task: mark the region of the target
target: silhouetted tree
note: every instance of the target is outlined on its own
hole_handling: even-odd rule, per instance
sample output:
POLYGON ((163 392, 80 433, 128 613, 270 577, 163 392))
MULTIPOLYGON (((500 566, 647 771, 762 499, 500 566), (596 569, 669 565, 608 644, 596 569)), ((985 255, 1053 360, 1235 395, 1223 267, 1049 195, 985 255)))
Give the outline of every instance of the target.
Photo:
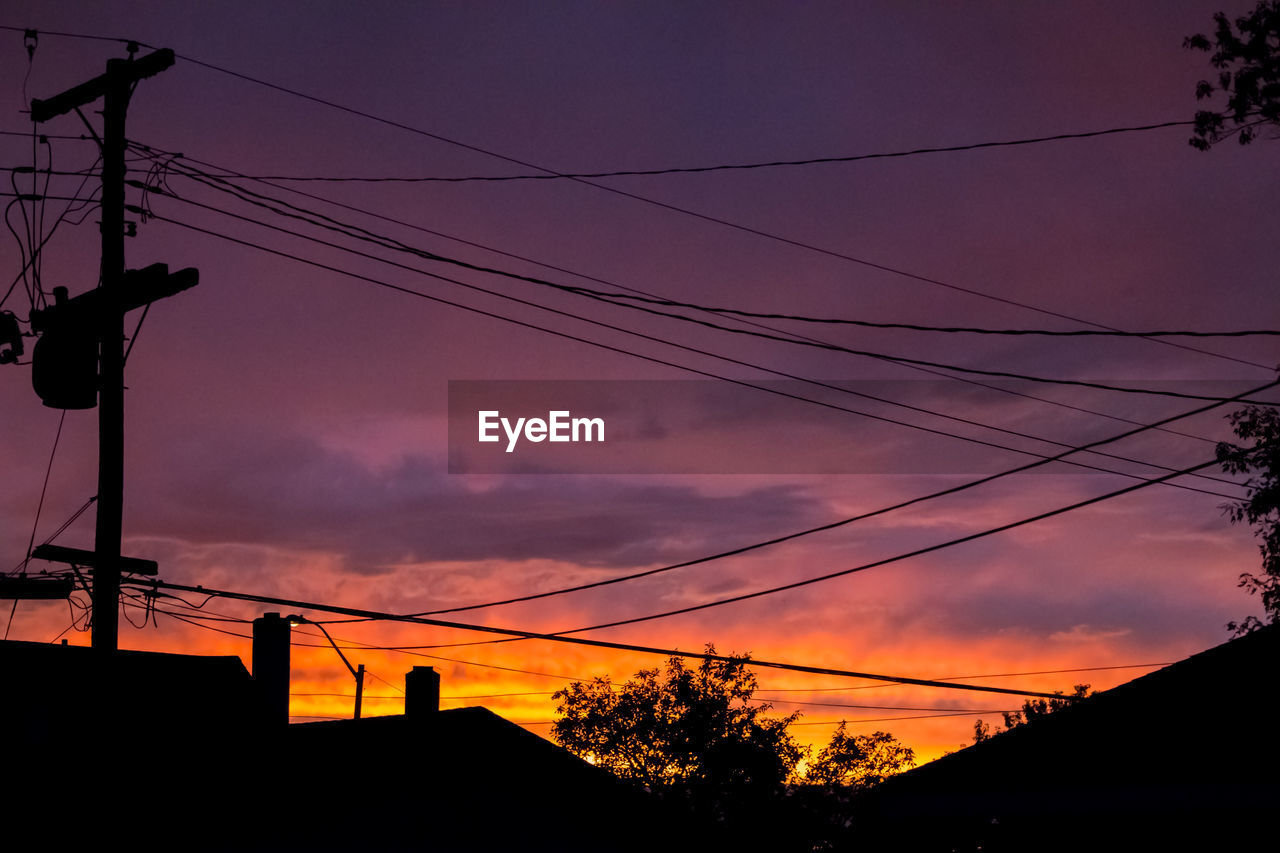
POLYGON ((729 655, 727 661, 704 660, 693 669, 680 657, 670 657, 664 669, 644 669, 620 686, 605 678, 575 684, 554 693, 560 716, 551 729, 554 739, 572 752, 622 778, 636 782, 666 801, 686 805, 694 814, 723 828, 729 845, 782 850, 824 849, 849 832, 845 811, 851 796, 914 764, 914 752, 883 731, 864 736, 848 735, 844 721, 802 776, 797 771, 807 754, 787 730, 801 714, 767 717, 770 706, 752 699, 758 683, 747 665, 750 657, 729 655))
POLYGON ((1264 124, 1280 125, 1280 2, 1276 0, 1261 0, 1251 13, 1231 21, 1223 12, 1214 16, 1216 26, 1212 38, 1201 33, 1184 39, 1184 47, 1211 53, 1210 62, 1218 72, 1216 83, 1201 79, 1196 86, 1197 100, 1209 99, 1219 91, 1228 97, 1223 111, 1200 110, 1196 113, 1194 135, 1190 142, 1196 148, 1206 150, 1216 143, 1235 134, 1242 145, 1251 142, 1264 124))
POLYGON ((1261 542, 1262 570, 1260 574, 1245 572, 1239 576, 1239 586, 1261 597, 1265 619, 1249 615, 1242 622, 1229 622, 1227 627, 1238 636, 1280 619, 1280 413, 1271 407, 1248 406, 1227 416, 1237 436, 1250 444, 1242 446, 1222 441, 1217 447, 1217 459, 1227 473, 1247 475, 1248 498, 1226 504, 1223 508, 1233 523, 1248 522, 1261 542))
POLYGON ((805 752, 787 731, 799 713, 776 719, 765 715, 770 706, 751 701, 758 682, 746 665, 747 657, 730 656, 728 661, 703 660, 696 668, 689 668, 681 657, 669 658, 664 672, 657 669, 642 670, 623 685, 615 687, 607 677, 578 683, 554 693, 560 715, 553 725, 553 737, 567 749, 625 779, 636 781, 662 798, 683 800, 715 820, 724 820, 729 807, 779 795, 805 752))
POLYGON ((805 775, 806 781, 830 785, 840 785, 856 790, 869 788, 881 783, 890 776, 914 766, 915 762, 914 751, 900 743, 892 734, 880 731, 867 735, 849 735, 846 731, 846 723, 842 721, 829 742, 810 765, 805 775))
MULTIPOLYGON (((1073 688, 1073 693, 1068 696, 1059 691, 1055 691, 1056 695, 1062 698, 1033 698, 1024 701, 1023 707, 1021 711, 1006 712, 1002 713, 1006 731, 1070 706, 1076 700, 1090 695, 1090 684, 1076 684, 1073 688)), ((980 718, 974 724, 974 743, 980 743, 1000 733, 1001 729, 993 729, 980 718)))

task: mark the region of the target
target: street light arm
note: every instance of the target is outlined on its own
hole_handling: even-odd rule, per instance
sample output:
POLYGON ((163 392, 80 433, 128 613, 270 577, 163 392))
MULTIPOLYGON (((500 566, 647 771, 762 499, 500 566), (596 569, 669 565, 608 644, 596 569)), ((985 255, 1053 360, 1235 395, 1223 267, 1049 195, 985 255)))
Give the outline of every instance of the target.
POLYGON ((354 678, 359 678, 357 671, 350 663, 341 649, 335 642, 322 624, 313 621, 300 616, 292 616, 289 621, 304 623, 313 625, 321 630, 325 637, 337 653, 346 667, 354 678))

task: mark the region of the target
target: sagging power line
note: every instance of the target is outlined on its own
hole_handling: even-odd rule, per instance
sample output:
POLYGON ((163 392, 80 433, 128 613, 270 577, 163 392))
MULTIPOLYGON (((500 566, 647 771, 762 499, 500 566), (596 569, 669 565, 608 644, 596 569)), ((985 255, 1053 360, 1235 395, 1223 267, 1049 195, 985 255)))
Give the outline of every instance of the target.
MULTIPOLYGON (((575 270, 427 227, 373 210, 280 184, 246 178, 262 185, 347 211, 511 259, 554 271, 630 293, 655 298, 664 298, 655 293, 575 270)), ((910 370, 985 389, 1004 395, 1030 400, 1065 410, 1078 412, 1136 426, 1142 421, 1000 385, 917 365, 901 365, 910 370)), ((131 145, 145 156, 158 162, 173 163, 180 160, 241 177, 245 176, 223 165, 133 141, 131 145)), ((748 319, 729 316, 731 320, 768 331, 781 332, 779 328, 748 319)), ((1211 439, 1165 427, 1159 431, 1212 444, 1217 443, 1211 439)), ((306 209, 274 197, 274 200, 298 212, 306 209)), ((791 336, 820 343, 827 342, 792 331, 791 336)))
MULTIPOLYGON (((309 94, 183 54, 183 60, 212 71, 417 135, 537 171, 542 174, 561 177, 603 191, 784 244, 924 283, 1105 330, 1120 331, 1109 326, 1074 316, 934 278, 787 237, 582 178, 569 176, 543 166, 381 116, 314 95, 309 94)), ((1149 338, 1152 342, 1271 371, 1272 366, 1158 338, 1149 338)), ((46 35, 114 42, 151 47, 144 42, 95 34, 44 31, 46 35)), ((0 28, 24 33, 29 29, 0 24, 0 28)))
MULTIPOLYGON (((378 621, 399 622, 499 634, 518 637, 671 657, 732 663, 742 659, 734 656, 614 642, 513 629, 454 622, 424 617, 406 616, 371 610, 252 594, 212 588, 171 583, 157 580, 145 581, 127 579, 123 583, 142 589, 183 591, 305 610, 366 617, 378 621)), ((754 667, 828 675, 952 690, 959 690, 1050 698, 1059 698, 1054 694, 983 685, 961 684, 903 676, 878 674, 757 659, 752 658, 745 663, 754 667)))
MULTIPOLYGON (((639 359, 793 400, 979 445, 1044 459, 1050 458, 1043 454, 890 418, 734 378, 639 353, 442 298, 380 279, 346 270, 158 214, 153 211, 148 215, 153 219, 386 288, 563 338, 639 359)), ((345 251, 405 269, 414 273, 627 334, 814 385, 899 406, 906 405, 871 395, 710 352, 704 349, 676 343, 615 325, 545 306, 455 279, 406 266, 347 248, 345 251)), ((1104 468, 1075 460, 1066 460, 1067 464, 1138 479, 1139 475, 1104 468)), ((314 238, 234 214, 230 216, 307 239, 314 238)), ((951 416, 912 406, 905 406, 940 417, 958 419, 951 416)), ((1166 466, 1117 457, 1164 470, 1173 470, 1166 466)), ((1021 434, 1025 437, 1063 446, 1062 442, 1021 434)), ((1195 491, 1207 491, 1183 484, 1171 484, 1175 487, 1195 491)), ((972 422, 979 426, 1004 432, 1010 430, 972 422)), ((1237 398, 1207 397, 1219 403, 1237 398)), ((1217 496, 1235 500, 1235 496, 1212 492, 1217 496)))
MULTIPOLYGON (((313 212, 306 212, 327 220, 339 229, 355 229, 364 235, 338 230, 346 236, 433 261, 476 272, 494 275, 580 295, 610 304, 620 304, 643 313, 681 321, 720 331, 906 365, 914 365, 985 376, 1130 394, 1139 394, 1197 400, 1221 399, 1209 396, 1146 388, 1133 388, 1089 381, 1044 377, 1007 371, 983 369, 858 349, 797 337, 729 327, 708 321, 633 304, 616 302, 617 295, 480 265, 426 251, 313 212)), ((215 208, 141 182, 132 182, 133 186, 152 193, 235 217, 269 228, 318 242, 315 238, 215 208)), ((262 202, 240 197, 244 201, 277 214, 297 219, 296 215, 272 207, 262 202)), ((306 219, 310 224, 333 231, 335 227, 306 219)), ((348 249, 344 250, 386 263, 392 262, 348 249)), ((186 171, 185 176, 198 179, 204 176, 186 171)), ((1269 401, 1247 401, 1267 405, 1269 401)))
MULTIPOLYGON (((736 556, 838 528, 971 489, 1001 478, 1028 471, 1057 460, 1050 458, 991 475, 840 520, 697 558, 604 580, 493 601, 421 612, 414 615, 441 615, 529 601, 602 587, 639 579, 736 556)), ((1103 444, 1121 440, 1157 425, 1192 416, 1209 410, 1216 406, 1206 406, 1168 418, 1145 427, 1099 440, 1096 444, 1103 444)), ((1255 393, 1278 383, 1272 383, 1244 393, 1255 393)), ((1082 446, 1064 454, 1087 450, 1091 445, 1082 446)))

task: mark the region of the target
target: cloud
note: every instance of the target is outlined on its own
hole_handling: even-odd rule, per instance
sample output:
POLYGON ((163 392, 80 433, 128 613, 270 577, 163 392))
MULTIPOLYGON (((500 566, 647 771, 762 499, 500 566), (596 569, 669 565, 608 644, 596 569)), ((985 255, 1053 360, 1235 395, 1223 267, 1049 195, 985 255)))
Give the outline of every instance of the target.
POLYGON ((218 442, 160 448, 166 463, 152 468, 136 491, 143 502, 134 528, 139 535, 179 538, 191 542, 232 542, 331 552, 344 556, 349 571, 374 574, 392 565, 435 561, 556 560, 592 567, 640 566, 679 558, 803 526, 819 516, 821 502, 795 486, 763 486, 735 495, 708 495, 691 486, 594 478, 548 476, 495 478, 474 490, 465 478, 443 473, 443 465, 421 457, 407 457, 391 467, 374 472, 352 454, 322 447, 316 440, 286 435, 226 435, 218 442))
POLYGON ((1065 631, 1057 631, 1049 635, 1049 640, 1056 642, 1091 642, 1115 640, 1131 633, 1131 629, 1106 629, 1086 624, 1078 624, 1065 631))

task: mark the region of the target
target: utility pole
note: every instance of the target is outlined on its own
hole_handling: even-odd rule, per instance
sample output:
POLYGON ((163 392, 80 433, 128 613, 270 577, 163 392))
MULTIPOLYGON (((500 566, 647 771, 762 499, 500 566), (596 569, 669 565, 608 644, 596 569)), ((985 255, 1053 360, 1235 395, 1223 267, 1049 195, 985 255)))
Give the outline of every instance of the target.
MULTIPOLYGON (((142 272, 151 274, 126 276, 124 252, 125 225, 126 115, 134 85, 174 65, 174 51, 162 49, 134 61, 135 44, 130 46, 130 59, 109 59, 105 73, 47 100, 32 100, 31 119, 39 123, 103 99, 101 230, 101 286, 69 301, 63 301, 44 312, 39 321, 49 328, 73 329, 74 336, 95 335, 99 352, 96 382, 99 401, 99 474, 92 584, 92 647, 106 652, 118 649, 118 606, 120 585, 124 462, 123 457, 124 313, 195 284, 195 270, 170 275, 158 265, 142 272)), ((39 351, 33 357, 33 385, 42 371, 39 351)), ((53 384, 74 383, 84 376, 56 376, 53 384)), ((59 406, 37 388, 47 405, 59 406)), ((57 362, 56 353, 47 360, 57 362)))

